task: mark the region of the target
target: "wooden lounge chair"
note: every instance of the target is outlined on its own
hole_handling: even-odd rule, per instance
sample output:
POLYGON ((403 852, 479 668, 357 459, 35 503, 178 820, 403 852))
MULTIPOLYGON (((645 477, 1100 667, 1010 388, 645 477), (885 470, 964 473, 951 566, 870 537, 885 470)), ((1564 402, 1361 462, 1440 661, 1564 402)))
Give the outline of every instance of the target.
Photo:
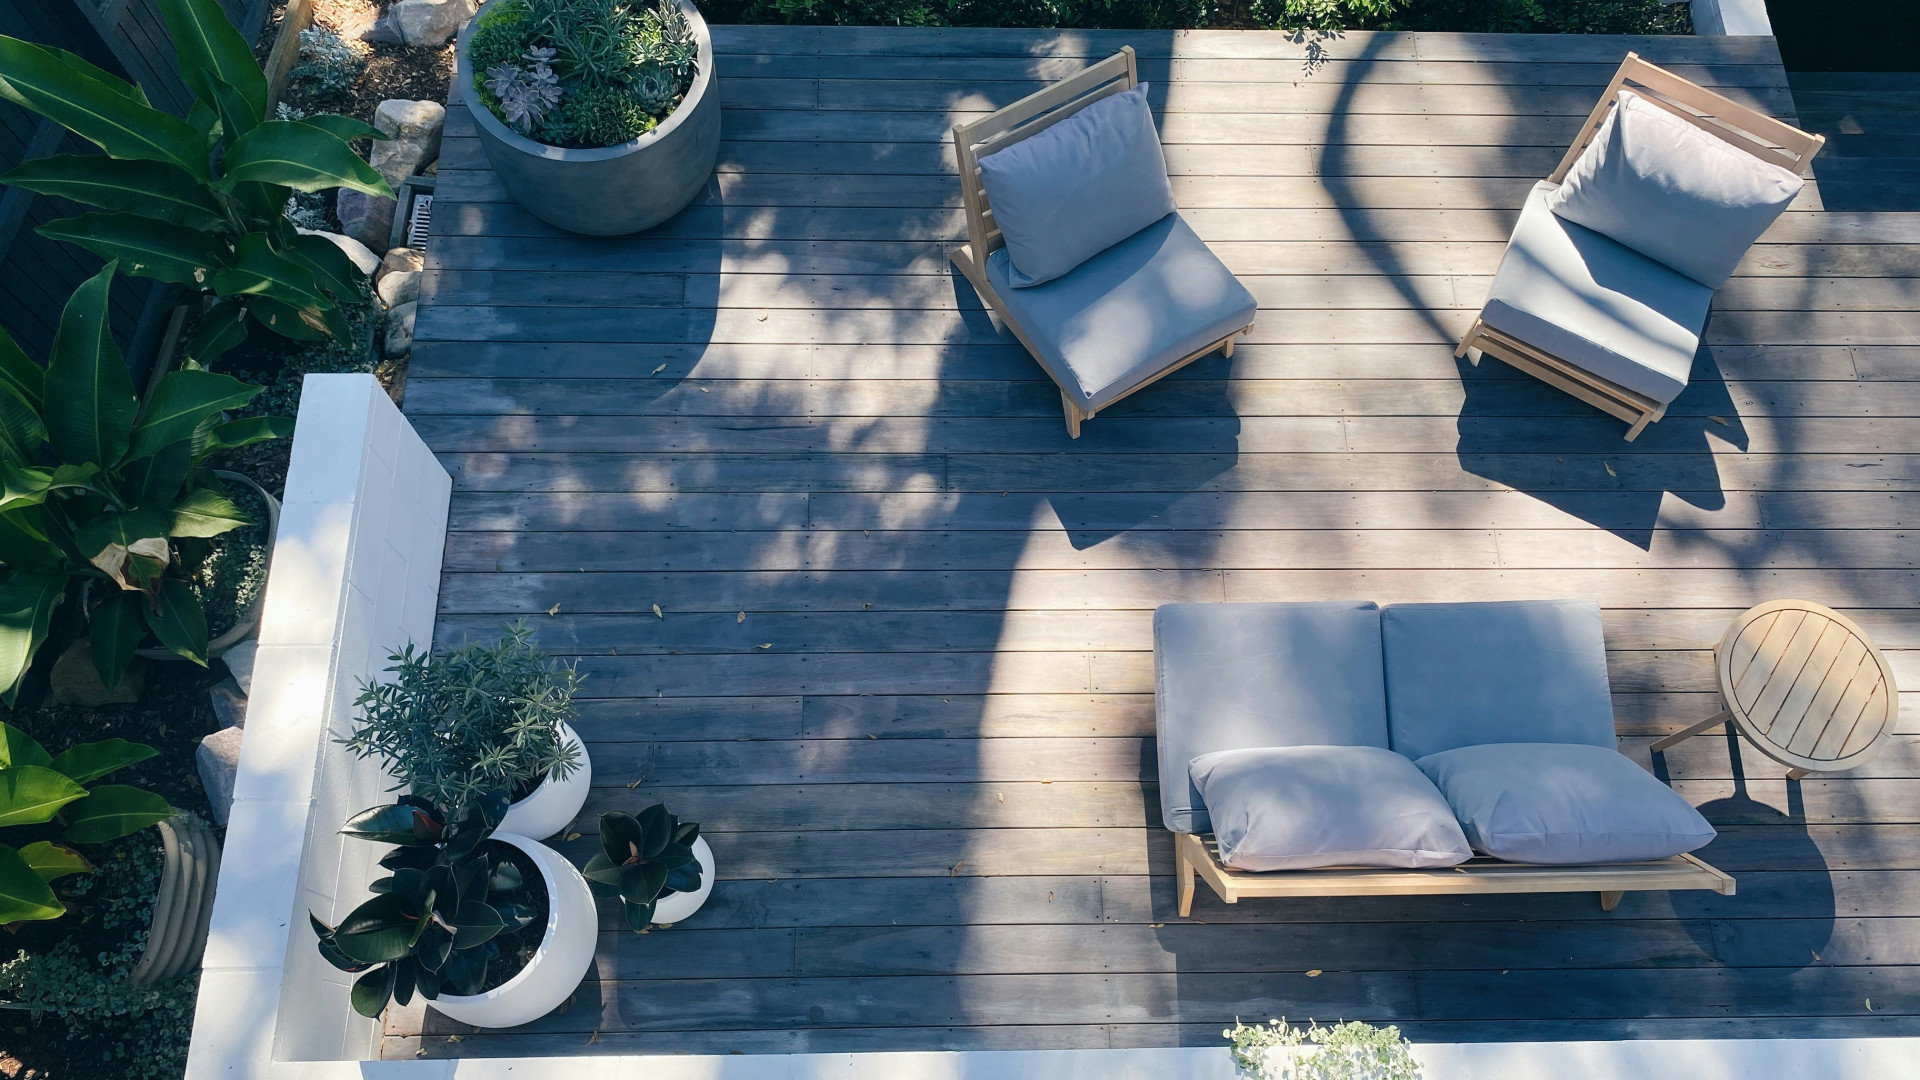
POLYGON ((1174 835, 1178 914, 1189 917, 1197 878, 1229 904, 1250 897, 1596 892, 1608 912, 1631 890, 1704 890, 1734 895, 1735 880, 1689 852, 1713 837, 1711 825, 1666 786, 1617 752, 1598 605, 1583 600, 1389 605, 1362 602, 1173 604, 1158 609, 1154 621, 1156 726, 1162 822, 1174 835), (1218 787, 1223 761, 1243 763, 1239 793, 1218 787), (1404 824, 1437 812, 1445 829, 1404 824), (1228 854, 1220 829, 1241 847, 1228 854), (1477 778, 1458 767, 1478 761, 1477 778))
POLYGON ((1485 306, 1459 343, 1456 358, 1476 348, 1629 423, 1628 441, 1661 416, 1685 387, 1713 293, 1725 276, 1703 283, 1685 270, 1637 249, 1632 236, 1608 235, 1564 220, 1548 205, 1602 129, 1610 134, 1622 91, 1759 160, 1805 177, 1823 139, 1739 104, 1629 53, 1553 174, 1528 199, 1485 306))
POLYGON ((1134 52, 1129 46, 1077 75, 975 121, 952 128, 969 236, 950 256, 974 288, 1059 386, 1069 435, 1078 439, 1081 421, 1216 349, 1231 357, 1236 336, 1251 328, 1256 306, 1253 299, 1175 213, 1096 254, 1064 276, 1029 288, 1010 284, 1007 242, 989 200, 979 160, 1035 137, 1086 108, 1138 86, 1134 52), (1179 282, 1178 290, 1159 287, 1165 281, 1179 282))

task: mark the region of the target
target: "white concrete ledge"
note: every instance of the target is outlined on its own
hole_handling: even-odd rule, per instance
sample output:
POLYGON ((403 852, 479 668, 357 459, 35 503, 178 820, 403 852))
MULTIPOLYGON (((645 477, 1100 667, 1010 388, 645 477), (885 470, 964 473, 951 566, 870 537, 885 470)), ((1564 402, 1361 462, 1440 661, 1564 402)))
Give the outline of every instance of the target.
POLYGON ((1756 36, 1774 36, 1764 0, 1689 0, 1695 35, 1756 36))

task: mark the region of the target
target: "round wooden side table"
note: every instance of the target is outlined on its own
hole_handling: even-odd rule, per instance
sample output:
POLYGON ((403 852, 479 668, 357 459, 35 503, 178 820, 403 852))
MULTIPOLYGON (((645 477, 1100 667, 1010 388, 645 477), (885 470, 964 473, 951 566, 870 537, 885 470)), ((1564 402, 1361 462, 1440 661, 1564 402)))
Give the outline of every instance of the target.
POLYGON ((1723 711, 1651 746, 1658 753, 1692 736, 1731 720, 1759 751, 1788 767, 1789 780, 1815 772, 1841 772, 1868 759, 1895 727, 1900 704, 1891 666, 1858 626, 1838 612, 1806 600, 1774 600, 1753 607, 1736 618, 1715 650, 1717 676, 1723 711))

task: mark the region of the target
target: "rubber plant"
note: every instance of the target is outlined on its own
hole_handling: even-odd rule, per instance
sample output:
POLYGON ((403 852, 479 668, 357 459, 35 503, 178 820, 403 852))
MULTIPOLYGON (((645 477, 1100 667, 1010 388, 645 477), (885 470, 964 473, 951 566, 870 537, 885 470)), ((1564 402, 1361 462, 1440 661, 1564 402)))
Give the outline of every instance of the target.
POLYGON ((156 755, 152 746, 116 739, 80 744, 54 757, 29 735, 10 725, 0 722, 0 829, 7 842, 0 842, 0 926, 58 918, 67 910, 51 884, 64 877, 91 872, 94 865, 72 845, 96 845, 120 838, 173 816, 175 811, 160 795, 129 785, 85 786, 119 769, 156 755))
POLYGON ((592 856, 581 872, 589 882, 609 888, 620 897, 628 925, 637 932, 650 927, 659 898, 678 892, 695 892, 701 887, 702 869, 691 847, 698 837, 699 824, 681 821, 661 804, 653 804, 637 816, 618 811, 604 812, 599 821, 599 835, 602 851, 592 856))
POLYGON ((11 706, 62 605, 79 611, 104 685, 115 686, 147 633, 178 655, 203 665, 207 661, 208 626, 200 602, 182 575, 181 547, 249 523, 205 464, 210 454, 290 433, 291 419, 265 416, 226 422, 224 412, 248 402, 262 389, 229 376, 189 367, 163 375, 146 401, 139 400, 120 351, 108 331, 108 298, 117 263, 112 262, 76 290, 61 315, 48 364, 43 370, 0 329, 0 700, 11 706))
POLYGON ((344 116, 320 115, 294 120, 266 119, 268 85, 248 46, 215 0, 156 0, 195 103, 185 118, 152 107, 141 88, 61 50, 0 35, 0 98, 45 116, 104 151, 104 155, 57 155, 31 160, 0 176, 4 184, 101 208, 41 225, 38 232, 120 261, 126 272, 224 298, 200 319, 186 346, 187 356, 204 364, 245 338, 248 316, 285 336, 307 340, 350 333, 338 301, 359 296, 365 276, 340 248, 324 237, 299 233, 282 213, 291 193, 343 188, 390 198, 391 188, 353 149, 349 140, 385 138, 375 127, 344 116))
POLYGON ((444 993, 471 995, 481 992, 489 965, 500 952, 498 939, 530 925, 537 913, 526 901, 525 879, 517 863, 486 851, 484 844, 503 817, 509 802, 506 791, 495 791, 470 801, 459 816, 449 815, 426 799, 407 795, 394 804, 362 811, 339 830, 345 835, 398 845, 379 861, 391 873, 369 886, 375 895, 331 928, 309 912, 321 956, 338 969, 360 975, 349 994, 353 1008, 362 1015, 377 1019, 391 999, 407 1006, 416 991, 429 1001, 444 993))

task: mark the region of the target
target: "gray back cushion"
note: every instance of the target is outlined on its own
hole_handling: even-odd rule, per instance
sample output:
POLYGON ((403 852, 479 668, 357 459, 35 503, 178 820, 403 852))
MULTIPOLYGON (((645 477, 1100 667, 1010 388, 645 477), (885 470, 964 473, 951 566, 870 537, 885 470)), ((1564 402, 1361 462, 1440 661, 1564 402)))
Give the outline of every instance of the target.
POLYGON ((1614 107, 1547 204, 1553 213, 1599 232, 1713 289, 1722 288, 1746 251, 1795 198, 1805 181, 1793 172, 1744 152, 1623 88, 1614 107))
POLYGON ((1163 823, 1176 832, 1207 832, 1211 827, 1202 799, 1189 778, 1189 763, 1198 756, 1222 750, 1310 745, 1388 746, 1386 700, 1383 687, 1379 609, 1371 602, 1178 604, 1159 607, 1154 618, 1157 744, 1163 823))
POLYGON ((1158 137, 1146 97, 1146 83, 1091 104, 1038 134, 979 159, 983 185, 1012 262, 1011 284, 1017 288, 1040 284, 1066 274, 1096 254, 1161 219, 1176 210, 1158 137))
POLYGON ((1615 738, 1599 605, 1590 600, 1390 604, 1381 615, 1392 749, 1414 759, 1463 746, 1506 742, 1581 743, 1613 749, 1615 738))

